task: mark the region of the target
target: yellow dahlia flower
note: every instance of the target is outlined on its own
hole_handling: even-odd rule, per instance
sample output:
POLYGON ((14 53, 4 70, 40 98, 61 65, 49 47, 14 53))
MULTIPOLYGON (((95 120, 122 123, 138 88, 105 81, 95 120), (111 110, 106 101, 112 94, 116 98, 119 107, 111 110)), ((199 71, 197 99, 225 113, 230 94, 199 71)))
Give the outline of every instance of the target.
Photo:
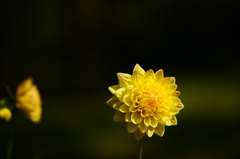
POLYGON ((36 123, 40 122, 41 118, 42 108, 41 106, 42 104, 40 95, 36 85, 33 84, 33 82, 32 78, 28 78, 18 85, 16 93, 17 104, 16 105, 17 107, 20 111, 23 116, 24 117, 29 120, 36 123))
POLYGON ((119 85, 110 86, 109 89, 114 96, 107 101, 107 104, 112 107, 116 110, 113 120, 117 122, 127 122, 127 128, 129 133, 134 133, 136 140, 140 140, 145 134, 150 138, 154 133, 160 136, 164 136, 165 126, 177 125, 177 120, 175 116, 184 106, 178 97, 180 95, 180 91, 176 91, 177 86, 175 83, 175 77, 164 77, 162 68, 155 73, 152 69, 145 72, 140 66, 141 65, 136 64, 133 71, 132 75, 124 73, 117 73, 119 85))
POLYGON ((12 115, 11 111, 7 108, 4 108, 0 109, 0 119, 4 119, 5 121, 9 121, 10 120, 12 115))

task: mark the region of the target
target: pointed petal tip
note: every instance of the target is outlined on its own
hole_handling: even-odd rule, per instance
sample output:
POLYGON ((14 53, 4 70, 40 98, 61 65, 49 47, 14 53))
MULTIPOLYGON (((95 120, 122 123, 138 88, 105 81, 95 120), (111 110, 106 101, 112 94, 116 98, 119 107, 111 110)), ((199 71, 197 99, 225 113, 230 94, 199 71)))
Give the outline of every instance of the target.
POLYGON ((145 135, 145 133, 141 133, 141 132, 142 131, 138 130, 134 132, 135 139, 138 141, 145 135))

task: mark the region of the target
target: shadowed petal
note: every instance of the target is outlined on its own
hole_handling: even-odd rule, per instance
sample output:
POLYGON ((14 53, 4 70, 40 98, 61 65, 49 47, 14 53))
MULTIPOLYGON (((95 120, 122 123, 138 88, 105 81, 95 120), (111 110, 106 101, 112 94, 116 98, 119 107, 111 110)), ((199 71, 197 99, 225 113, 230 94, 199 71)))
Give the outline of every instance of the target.
POLYGON ((118 122, 124 123, 125 121, 125 114, 118 111, 116 111, 113 118, 113 121, 118 122))
POLYGON ((145 135, 143 132, 142 134, 140 130, 138 130, 134 132, 135 139, 138 141, 145 135))
POLYGON ((120 108, 119 107, 119 111, 123 112, 124 113, 129 112, 129 106, 125 105, 127 104, 122 104, 120 108))
POLYGON ((116 102, 119 102, 118 98, 115 96, 111 97, 107 102, 107 106, 108 105, 112 107, 116 102))
POLYGON ((131 122, 127 123, 127 128, 129 133, 133 133, 134 132, 138 129, 138 125, 137 124, 129 123, 131 122))
POLYGON ((112 106, 114 109, 119 111, 119 109, 123 103, 119 101, 117 102, 112 106))
POLYGON ((160 136, 163 136, 165 131, 165 126, 161 124, 157 124, 159 125, 155 128, 155 133, 160 136))

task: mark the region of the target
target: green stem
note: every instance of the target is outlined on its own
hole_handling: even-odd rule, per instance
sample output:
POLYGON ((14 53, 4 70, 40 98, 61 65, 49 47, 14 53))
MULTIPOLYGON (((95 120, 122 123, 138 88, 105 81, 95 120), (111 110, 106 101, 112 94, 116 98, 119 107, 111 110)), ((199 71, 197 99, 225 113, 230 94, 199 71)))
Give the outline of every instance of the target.
POLYGON ((12 125, 10 132, 10 136, 8 144, 7 156, 6 159, 11 159, 13 146, 14 135, 15 131, 14 128, 14 123, 11 123, 12 125))
POLYGON ((143 142, 143 138, 141 138, 139 142, 139 159, 142 159, 142 154, 143 142))

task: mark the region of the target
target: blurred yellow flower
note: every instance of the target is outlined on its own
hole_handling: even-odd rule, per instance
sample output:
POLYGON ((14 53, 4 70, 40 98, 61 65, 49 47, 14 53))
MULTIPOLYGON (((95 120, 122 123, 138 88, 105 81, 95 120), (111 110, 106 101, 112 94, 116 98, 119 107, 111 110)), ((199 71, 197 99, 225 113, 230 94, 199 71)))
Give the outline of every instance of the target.
POLYGON ((4 119, 5 121, 9 121, 10 120, 12 115, 11 111, 7 108, 4 108, 0 109, 0 119, 4 119))
POLYGON ((119 85, 110 86, 109 89, 114 96, 107 101, 107 104, 112 107, 116 110, 113 120, 117 122, 127 122, 127 128, 129 133, 134 133, 136 140, 140 140, 145 134, 150 138, 154 133, 160 136, 164 136, 165 126, 177 125, 177 120, 175 116, 184 106, 178 97, 180 95, 180 91, 176 91, 177 86, 175 83, 175 77, 164 77, 162 68, 155 73, 152 69, 145 72, 140 66, 141 65, 136 64, 133 71, 132 75, 124 73, 117 73, 119 85))
POLYGON ((28 78, 18 85, 16 93, 17 104, 16 105, 19 110, 24 117, 29 120, 36 123, 40 122, 41 118, 42 110, 42 104, 40 95, 36 85, 33 84, 33 82, 32 78, 28 78))

